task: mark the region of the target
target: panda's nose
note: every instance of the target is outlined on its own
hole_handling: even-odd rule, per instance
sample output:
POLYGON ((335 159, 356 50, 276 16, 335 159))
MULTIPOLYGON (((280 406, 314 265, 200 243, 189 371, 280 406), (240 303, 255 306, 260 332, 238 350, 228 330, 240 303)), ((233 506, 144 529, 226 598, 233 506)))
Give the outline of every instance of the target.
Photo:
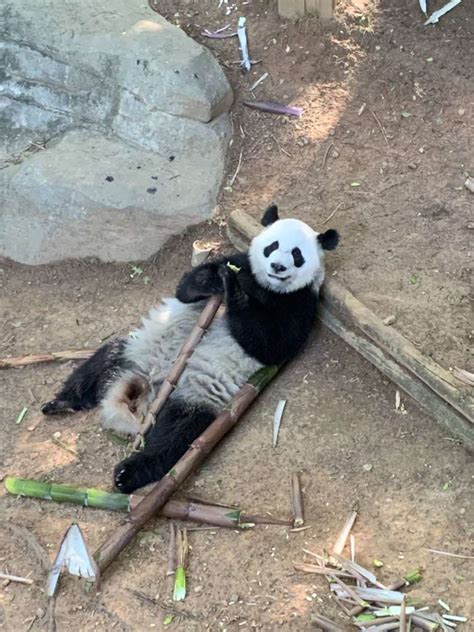
POLYGON ((274 272, 278 273, 286 271, 287 269, 286 267, 278 263, 271 263, 271 266, 274 271, 274 272))

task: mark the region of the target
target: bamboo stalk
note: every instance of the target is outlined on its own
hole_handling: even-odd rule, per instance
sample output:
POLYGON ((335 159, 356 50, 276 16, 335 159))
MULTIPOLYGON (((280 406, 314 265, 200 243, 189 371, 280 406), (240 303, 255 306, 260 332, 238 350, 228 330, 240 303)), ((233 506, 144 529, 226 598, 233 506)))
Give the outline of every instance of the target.
POLYGON ((177 564, 176 545, 176 533, 177 529, 175 524, 172 522, 170 522, 170 536, 168 554, 167 576, 173 576, 175 572, 177 564))
POLYGON ((321 629, 325 632, 343 632, 343 629, 332 621, 320 615, 312 614, 311 617, 311 622, 321 629))
MULTIPOLYGON (((42 499, 57 502, 67 502, 84 506, 116 511, 129 512, 143 500, 144 496, 135 494, 129 495, 89 488, 24 479, 13 477, 7 477, 4 483, 6 490, 11 494, 42 499)), ((239 507, 218 506, 184 500, 171 499, 164 505, 158 515, 169 519, 195 522, 201 524, 209 524, 217 527, 238 529, 253 524, 267 524, 287 526, 291 524, 289 520, 281 520, 271 517, 243 513, 239 507)))
POLYGON ((338 537, 336 542, 333 547, 332 553, 337 555, 341 555, 345 547, 346 543, 351 531, 357 517, 357 512, 353 511, 349 515, 338 537))
POLYGON ((293 514, 294 518, 293 525, 295 528, 300 527, 304 525, 304 519, 303 504, 301 488, 298 473, 292 473, 292 494, 293 514))
POLYGON ((294 562, 293 565, 296 570, 301 571, 308 573, 317 574, 327 576, 332 576, 349 579, 353 579, 352 575, 347 573, 338 571, 331 568, 327 568, 315 565, 302 562, 294 562))
MULTIPOLYGON (((322 300, 318 315, 319 319, 335 333, 373 364, 419 403, 441 425, 448 429, 451 435, 462 440, 467 449, 474 450, 474 398, 466 385, 431 359, 421 354, 414 345, 392 327, 385 326, 377 316, 359 301, 334 278, 326 279, 322 289, 322 300)), ((262 227, 255 219, 242 211, 233 211, 228 222, 228 233, 231 240, 238 249, 246 250, 250 241, 259 233, 262 227)))
POLYGON ((8 358, 0 358, 0 369, 17 368, 34 364, 45 363, 56 361, 67 361, 72 360, 87 359, 92 356, 95 350, 83 349, 81 350, 69 350, 39 354, 27 354, 20 356, 8 358))
POLYGON ((196 439, 188 450, 170 471, 163 477, 131 512, 129 516, 96 551, 95 557, 101 571, 105 570, 134 537, 147 521, 163 507, 168 499, 196 468, 204 461, 206 457, 219 442, 236 424, 243 414, 258 395, 273 378, 277 374, 279 367, 271 366, 265 367, 254 373, 207 429, 196 439))
POLYGON ((135 438, 133 445, 134 450, 141 447, 144 436, 154 423, 157 415, 163 407, 169 396, 177 385, 178 381, 185 369, 188 361, 206 331, 212 322, 221 304, 222 300, 222 296, 212 296, 207 302, 188 338, 184 342, 172 367, 168 375, 162 383, 155 398, 151 404, 145 417, 140 431, 135 438))

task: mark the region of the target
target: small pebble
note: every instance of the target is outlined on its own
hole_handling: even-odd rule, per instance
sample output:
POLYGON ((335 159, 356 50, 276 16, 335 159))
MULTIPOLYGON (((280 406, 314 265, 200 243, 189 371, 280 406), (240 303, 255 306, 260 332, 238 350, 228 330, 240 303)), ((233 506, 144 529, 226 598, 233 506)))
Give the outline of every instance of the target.
POLYGON ((61 438, 61 433, 62 432, 58 431, 54 433, 53 434, 53 438, 57 440, 61 438))
POLYGON ((396 317, 393 315, 389 315, 383 320, 383 324, 387 326, 394 324, 396 317))
POLYGON ((113 177, 109 175, 110 176, 108 176, 104 179, 108 182, 113 182, 114 180, 114 178, 113 177))
POLYGON ((363 465, 363 470, 367 472, 368 472, 372 471, 373 467, 373 465, 369 463, 363 465))

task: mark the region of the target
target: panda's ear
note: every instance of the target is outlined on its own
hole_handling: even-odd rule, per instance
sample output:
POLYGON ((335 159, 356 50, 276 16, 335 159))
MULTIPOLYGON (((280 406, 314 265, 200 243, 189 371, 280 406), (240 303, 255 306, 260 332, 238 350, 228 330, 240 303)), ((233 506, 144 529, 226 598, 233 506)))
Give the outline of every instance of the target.
POLYGON ((275 222, 279 219, 278 213, 278 209, 277 205, 272 205, 266 209, 261 220, 261 225, 265 227, 269 226, 275 222))
POLYGON ((330 229, 325 232, 318 234, 317 239, 321 246, 325 250, 334 250, 337 246, 339 242, 339 235, 337 231, 333 229, 330 229))

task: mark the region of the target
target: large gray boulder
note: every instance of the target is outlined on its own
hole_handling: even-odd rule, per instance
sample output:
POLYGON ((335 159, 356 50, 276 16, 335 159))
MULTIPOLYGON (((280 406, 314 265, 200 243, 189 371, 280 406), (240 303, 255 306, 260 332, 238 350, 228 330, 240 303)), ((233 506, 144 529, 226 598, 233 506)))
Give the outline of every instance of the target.
POLYGON ((0 212, 0 254, 25 263, 42 263, 69 257, 96 256, 104 260, 134 260, 154 254, 169 236, 211 216, 223 175, 225 155, 230 133, 228 114, 233 95, 224 73, 210 53, 139 0, 112 0, 101 6, 94 0, 71 3, 60 0, 7 0, 2 11, 3 21, 0 27, 0 42, 6 75, 1 77, 0 126, 3 130, 0 142, 0 185, 2 193, 0 212))

